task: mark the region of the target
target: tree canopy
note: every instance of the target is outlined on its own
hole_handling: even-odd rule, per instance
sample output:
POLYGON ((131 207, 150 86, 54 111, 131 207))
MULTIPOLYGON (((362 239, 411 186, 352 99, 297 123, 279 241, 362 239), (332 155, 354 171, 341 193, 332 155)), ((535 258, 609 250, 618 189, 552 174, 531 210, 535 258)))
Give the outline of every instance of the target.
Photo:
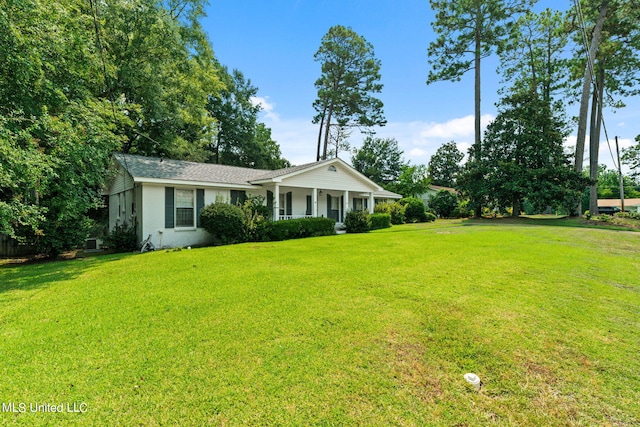
POLYGON ((351 161, 354 168, 375 182, 383 186, 395 181, 399 178, 404 162, 402 156, 403 152, 399 148, 397 140, 393 138, 376 138, 369 136, 364 140, 361 148, 354 151, 351 161))
POLYGON ((519 215, 525 199, 540 213, 548 207, 570 209, 578 200, 587 180, 571 167, 568 156, 564 153, 562 145, 567 127, 563 120, 554 114, 551 106, 535 92, 513 94, 503 99, 500 111, 495 120, 488 126, 484 136, 481 159, 471 162, 464 173, 459 186, 465 194, 472 193, 475 198, 502 212, 512 209, 513 215, 519 215))
POLYGON ((321 76, 316 80, 317 98, 312 105, 317 113, 312 122, 319 123, 319 129, 317 147, 317 160, 326 159, 329 153, 331 131, 334 127, 338 129, 334 134, 335 140, 331 142, 339 149, 341 139, 345 134, 344 128, 355 127, 370 128, 374 126, 383 126, 386 122, 383 111, 383 102, 373 95, 382 91, 382 85, 380 81, 380 61, 375 57, 373 46, 349 27, 337 25, 330 28, 322 39, 320 47, 314 56, 314 60, 321 63, 321 76))
POLYGON ((432 184, 440 186, 451 187, 455 187, 457 177, 462 169, 461 162, 465 155, 458 149, 455 141, 451 141, 442 145, 431 158, 427 168, 429 177, 432 184))
MULTIPOLYGON (((82 243, 89 227, 88 212, 102 206, 102 190, 107 180, 112 154, 117 151, 147 155, 201 161, 206 159, 217 130, 216 119, 208 109, 208 100, 220 98, 225 84, 220 77, 225 75, 200 24, 204 11, 205 0, 116 0, 105 2, 78 0, 60 0, 49 2, 35 0, 23 2, 7 1, 0 9, 0 168, 0 233, 37 246, 42 251, 53 255, 82 243)), ((255 148, 246 155, 270 159, 256 167, 282 164, 271 160, 280 158, 279 148, 267 129, 256 124, 253 130, 255 148)))

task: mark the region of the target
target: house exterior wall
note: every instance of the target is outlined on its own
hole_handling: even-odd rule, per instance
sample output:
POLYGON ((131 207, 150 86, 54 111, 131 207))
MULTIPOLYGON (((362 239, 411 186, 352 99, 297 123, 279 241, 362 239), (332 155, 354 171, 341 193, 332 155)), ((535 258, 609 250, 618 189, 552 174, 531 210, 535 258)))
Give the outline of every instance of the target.
MULTIPOLYGON (((220 201, 228 204, 231 199, 231 189, 209 188, 196 187, 192 186, 162 185, 145 183, 141 185, 141 205, 145 207, 141 214, 140 226, 141 241, 151 235, 151 242, 158 248, 164 248, 181 247, 212 244, 211 235, 203 228, 197 227, 197 223, 192 227, 179 227, 174 224, 173 228, 165 226, 165 192, 167 187, 178 189, 195 191, 199 189, 204 190, 204 206, 220 201)), ((261 195, 266 197, 266 190, 257 187, 255 191, 245 190, 248 195, 261 195)))
POLYGON ((314 188, 322 188, 334 190, 348 190, 356 192, 367 192, 372 191, 371 186, 359 179, 353 174, 348 171, 342 166, 337 164, 325 165, 304 173, 286 178, 283 182, 283 186, 314 188), (331 167, 335 168, 335 171, 329 170, 331 167))

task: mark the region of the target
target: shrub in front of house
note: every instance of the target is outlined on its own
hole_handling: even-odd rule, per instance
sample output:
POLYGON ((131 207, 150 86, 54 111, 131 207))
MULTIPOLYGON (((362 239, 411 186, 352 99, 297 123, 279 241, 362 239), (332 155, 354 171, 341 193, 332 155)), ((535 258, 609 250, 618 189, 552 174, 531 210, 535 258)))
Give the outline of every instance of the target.
POLYGON ((442 218, 449 218, 453 217, 454 212, 458 206, 458 199, 457 195, 449 191, 445 190, 441 190, 429 199, 429 207, 433 209, 438 216, 442 218))
POLYGON ((420 199, 414 197, 402 198, 398 203, 404 205, 405 218, 405 222, 410 223, 422 222, 426 222, 427 220, 426 212, 424 202, 420 199))
POLYGON ((451 214, 453 218, 468 218, 474 215, 472 210, 468 208, 468 200, 463 200, 458 203, 458 205, 451 214))
POLYGON ((130 226, 126 221, 123 224, 115 226, 103 240, 104 245, 115 252, 131 252, 138 249, 137 235, 134 226, 130 226))
POLYGON ((335 220, 328 218, 301 218, 296 219, 277 221, 268 221, 261 224, 258 232, 261 241, 277 241, 301 238, 335 235, 335 220))
POLYGON ((425 222, 432 222, 436 220, 436 215, 430 212, 425 212, 425 222))
POLYGON ((375 213, 370 215, 371 223, 371 230, 387 228, 391 227, 391 215, 387 213, 375 213))
POLYGON ((245 216, 245 235, 247 240, 252 241, 261 241, 265 228, 262 223, 269 222, 273 211, 263 204, 265 198, 261 196, 249 196, 246 201, 242 204, 241 209, 245 216))
POLYGON ((216 244, 230 244, 246 241, 246 217, 241 207, 219 202, 215 202, 205 207, 201 211, 201 224, 204 229, 212 235, 213 239, 216 244))
POLYGON ((368 232, 371 228, 371 221, 369 213, 365 211, 351 211, 346 214, 345 218, 344 223, 347 233, 361 233, 368 232))
POLYGON ((388 203, 390 202, 383 202, 375 205, 374 209, 374 213, 385 213, 390 215, 391 220, 391 224, 396 225, 405 223, 405 215, 404 206, 398 202, 388 203))

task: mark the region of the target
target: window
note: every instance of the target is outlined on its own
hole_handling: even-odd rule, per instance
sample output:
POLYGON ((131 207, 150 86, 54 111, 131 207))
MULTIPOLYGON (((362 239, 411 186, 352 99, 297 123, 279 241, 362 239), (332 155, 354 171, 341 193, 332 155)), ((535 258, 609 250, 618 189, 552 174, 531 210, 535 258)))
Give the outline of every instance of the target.
POLYGON ((331 165, 328 167, 328 171, 335 172, 337 172, 337 170, 335 166, 331 165))
POLYGON ((353 210, 358 211, 367 211, 368 209, 368 199, 364 198, 354 198, 353 201, 353 210))
POLYGON ((194 194, 193 190, 183 190, 177 189, 175 194, 176 196, 175 206, 176 212, 176 227, 194 227, 194 194))
POLYGON ((231 202, 232 205, 243 205, 245 202, 247 198, 246 193, 244 190, 230 190, 230 194, 231 202))

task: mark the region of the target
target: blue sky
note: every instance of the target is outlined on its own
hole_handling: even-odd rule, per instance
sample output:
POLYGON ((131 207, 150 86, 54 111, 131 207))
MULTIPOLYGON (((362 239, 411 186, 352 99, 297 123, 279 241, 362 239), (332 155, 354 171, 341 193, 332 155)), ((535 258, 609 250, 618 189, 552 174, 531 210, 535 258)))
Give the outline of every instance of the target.
MULTIPOLYGON (((376 56, 382 63, 381 74, 384 87, 379 97, 384 103, 387 126, 376 129, 376 137, 396 137, 407 161, 413 164, 427 164, 431 155, 445 142, 455 140, 464 153, 473 140, 473 73, 468 73, 458 82, 439 82, 428 86, 425 82, 428 74, 427 47, 435 37, 430 24, 434 17, 427 0, 275 0, 267 1, 211 0, 202 22, 220 62, 232 69, 237 68, 259 88, 258 99, 264 109, 260 117, 272 131, 272 136, 280 145, 284 157, 296 165, 314 161, 318 127, 310 122, 315 113, 311 106, 316 96, 314 82, 320 75, 320 65, 312 59, 324 35, 332 25, 349 26, 374 46, 376 56)), ((631 145, 634 137, 640 133, 640 105, 636 99, 634 104, 615 113, 606 112, 605 119, 610 139, 619 134, 623 147, 631 145)), ((482 113, 484 126, 495 117, 500 82, 496 72, 497 60, 489 58, 483 62, 482 85, 482 113)), ((568 7, 569 1, 541 0, 537 7, 568 7)), ((601 162, 613 166, 604 141, 600 157, 601 162)), ((354 132, 350 140, 353 147, 359 147, 363 138, 354 132)), ((350 154, 343 152, 339 156, 350 161, 350 154)), ((573 143, 571 136, 566 145, 573 143)))

